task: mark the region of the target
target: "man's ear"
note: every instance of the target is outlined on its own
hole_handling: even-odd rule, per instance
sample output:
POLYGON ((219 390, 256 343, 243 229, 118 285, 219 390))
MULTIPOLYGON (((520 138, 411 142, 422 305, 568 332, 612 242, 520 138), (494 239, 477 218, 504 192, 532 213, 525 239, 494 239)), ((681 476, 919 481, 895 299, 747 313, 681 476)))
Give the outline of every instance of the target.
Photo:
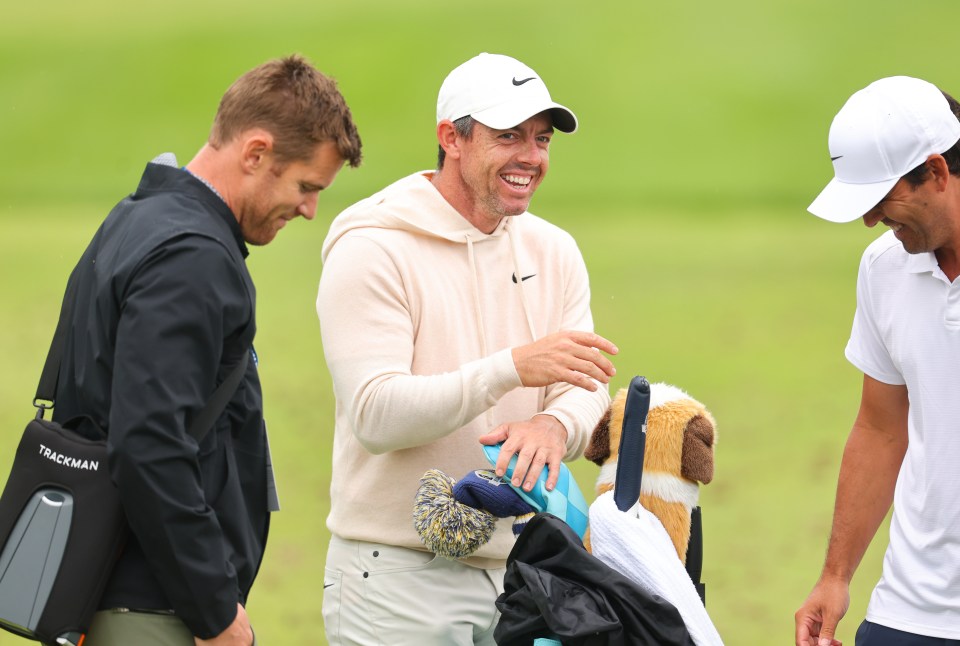
POLYGON ((243 171, 248 174, 253 174, 266 165, 267 159, 272 152, 274 143, 273 135, 264 129, 256 128, 248 131, 241 135, 242 142, 240 160, 243 171))
POLYGON ((460 155, 460 137, 452 121, 444 119, 437 124, 437 137, 439 145, 444 149, 447 158, 454 159, 459 159, 460 155))
POLYGON ((936 188, 940 191, 945 191, 950 174, 949 167, 944 157, 938 154, 931 154, 925 162, 931 173, 930 177, 934 180, 936 188))

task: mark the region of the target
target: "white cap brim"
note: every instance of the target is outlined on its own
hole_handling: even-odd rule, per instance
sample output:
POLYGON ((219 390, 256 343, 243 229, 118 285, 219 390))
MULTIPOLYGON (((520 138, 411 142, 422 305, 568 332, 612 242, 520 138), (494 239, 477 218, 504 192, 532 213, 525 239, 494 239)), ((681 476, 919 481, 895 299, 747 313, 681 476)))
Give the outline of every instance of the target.
POLYGON ((900 177, 896 177, 880 182, 859 184, 843 182, 835 178, 831 180, 823 190, 809 206, 808 211, 814 215, 830 222, 841 223, 851 222, 862 217, 882 200, 898 181, 900 177))
POLYGON ((472 113, 470 116, 481 123, 491 128, 499 130, 512 128, 532 117, 546 110, 550 111, 552 123, 556 129, 566 133, 572 133, 576 131, 578 124, 576 117, 569 108, 553 102, 546 103, 536 98, 529 101, 514 101, 472 113))

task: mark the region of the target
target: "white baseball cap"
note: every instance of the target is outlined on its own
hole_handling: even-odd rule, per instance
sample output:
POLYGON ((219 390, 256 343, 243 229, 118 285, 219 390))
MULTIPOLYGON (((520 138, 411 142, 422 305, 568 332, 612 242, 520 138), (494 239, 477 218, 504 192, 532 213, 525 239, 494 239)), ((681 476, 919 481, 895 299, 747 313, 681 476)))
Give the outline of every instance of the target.
POLYGON ((960 138, 960 122, 952 112, 944 95, 934 84, 902 75, 878 80, 852 95, 834 118, 829 133, 829 151, 836 175, 807 209, 815 215, 831 222, 849 222, 861 217, 883 199, 901 177, 924 162, 932 154, 941 154, 953 146, 960 138))
POLYGON ((563 132, 572 133, 577 129, 577 119, 569 109, 554 102, 541 78, 529 67, 514 58, 496 54, 482 53, 462 64, 449 73, 440 88, 437 105, 437 122, 447 119, 452 121, 469 115, 482 124, 495 129, 510 129, 544 110, 550 110, 554 127, 563 132))

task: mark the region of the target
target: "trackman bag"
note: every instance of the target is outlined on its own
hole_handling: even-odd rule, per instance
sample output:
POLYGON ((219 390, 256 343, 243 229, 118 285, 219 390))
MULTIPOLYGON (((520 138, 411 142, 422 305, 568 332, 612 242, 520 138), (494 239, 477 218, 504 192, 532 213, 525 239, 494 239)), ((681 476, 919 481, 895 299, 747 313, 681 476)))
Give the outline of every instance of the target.
MULTIPOLYGON (((27 424, 0 500, 0 628, 46 644, 81 646, 109 577, 121 551, 128 531, 117 489, 111 481, 107 461, 107 435, 86 416, 60 424, 43 418, 45 410, 53 408, 63 348, 75 296, 75 276, 70 276, 57 327, 35 397, 36 417, 27 424), (80 418, 86 421, 85 428, 95 427, 100 436, 93 440, 73 429, 80 418)), ((199 441, 216 421, 242 379, 250 354, 244 351, 242 359, 216 391, 187 431, 199 441)))

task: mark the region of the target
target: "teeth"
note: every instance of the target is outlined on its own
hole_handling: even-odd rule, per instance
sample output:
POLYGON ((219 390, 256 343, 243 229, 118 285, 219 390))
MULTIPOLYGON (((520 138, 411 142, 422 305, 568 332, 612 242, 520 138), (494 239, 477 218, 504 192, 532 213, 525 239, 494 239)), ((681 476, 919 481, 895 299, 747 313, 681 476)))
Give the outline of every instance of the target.
POLYGON ((524 186, 528 185, 530 182, 530 177, 511 175, 504 175, 503 178, 508 182, 519 185, 524 186))

